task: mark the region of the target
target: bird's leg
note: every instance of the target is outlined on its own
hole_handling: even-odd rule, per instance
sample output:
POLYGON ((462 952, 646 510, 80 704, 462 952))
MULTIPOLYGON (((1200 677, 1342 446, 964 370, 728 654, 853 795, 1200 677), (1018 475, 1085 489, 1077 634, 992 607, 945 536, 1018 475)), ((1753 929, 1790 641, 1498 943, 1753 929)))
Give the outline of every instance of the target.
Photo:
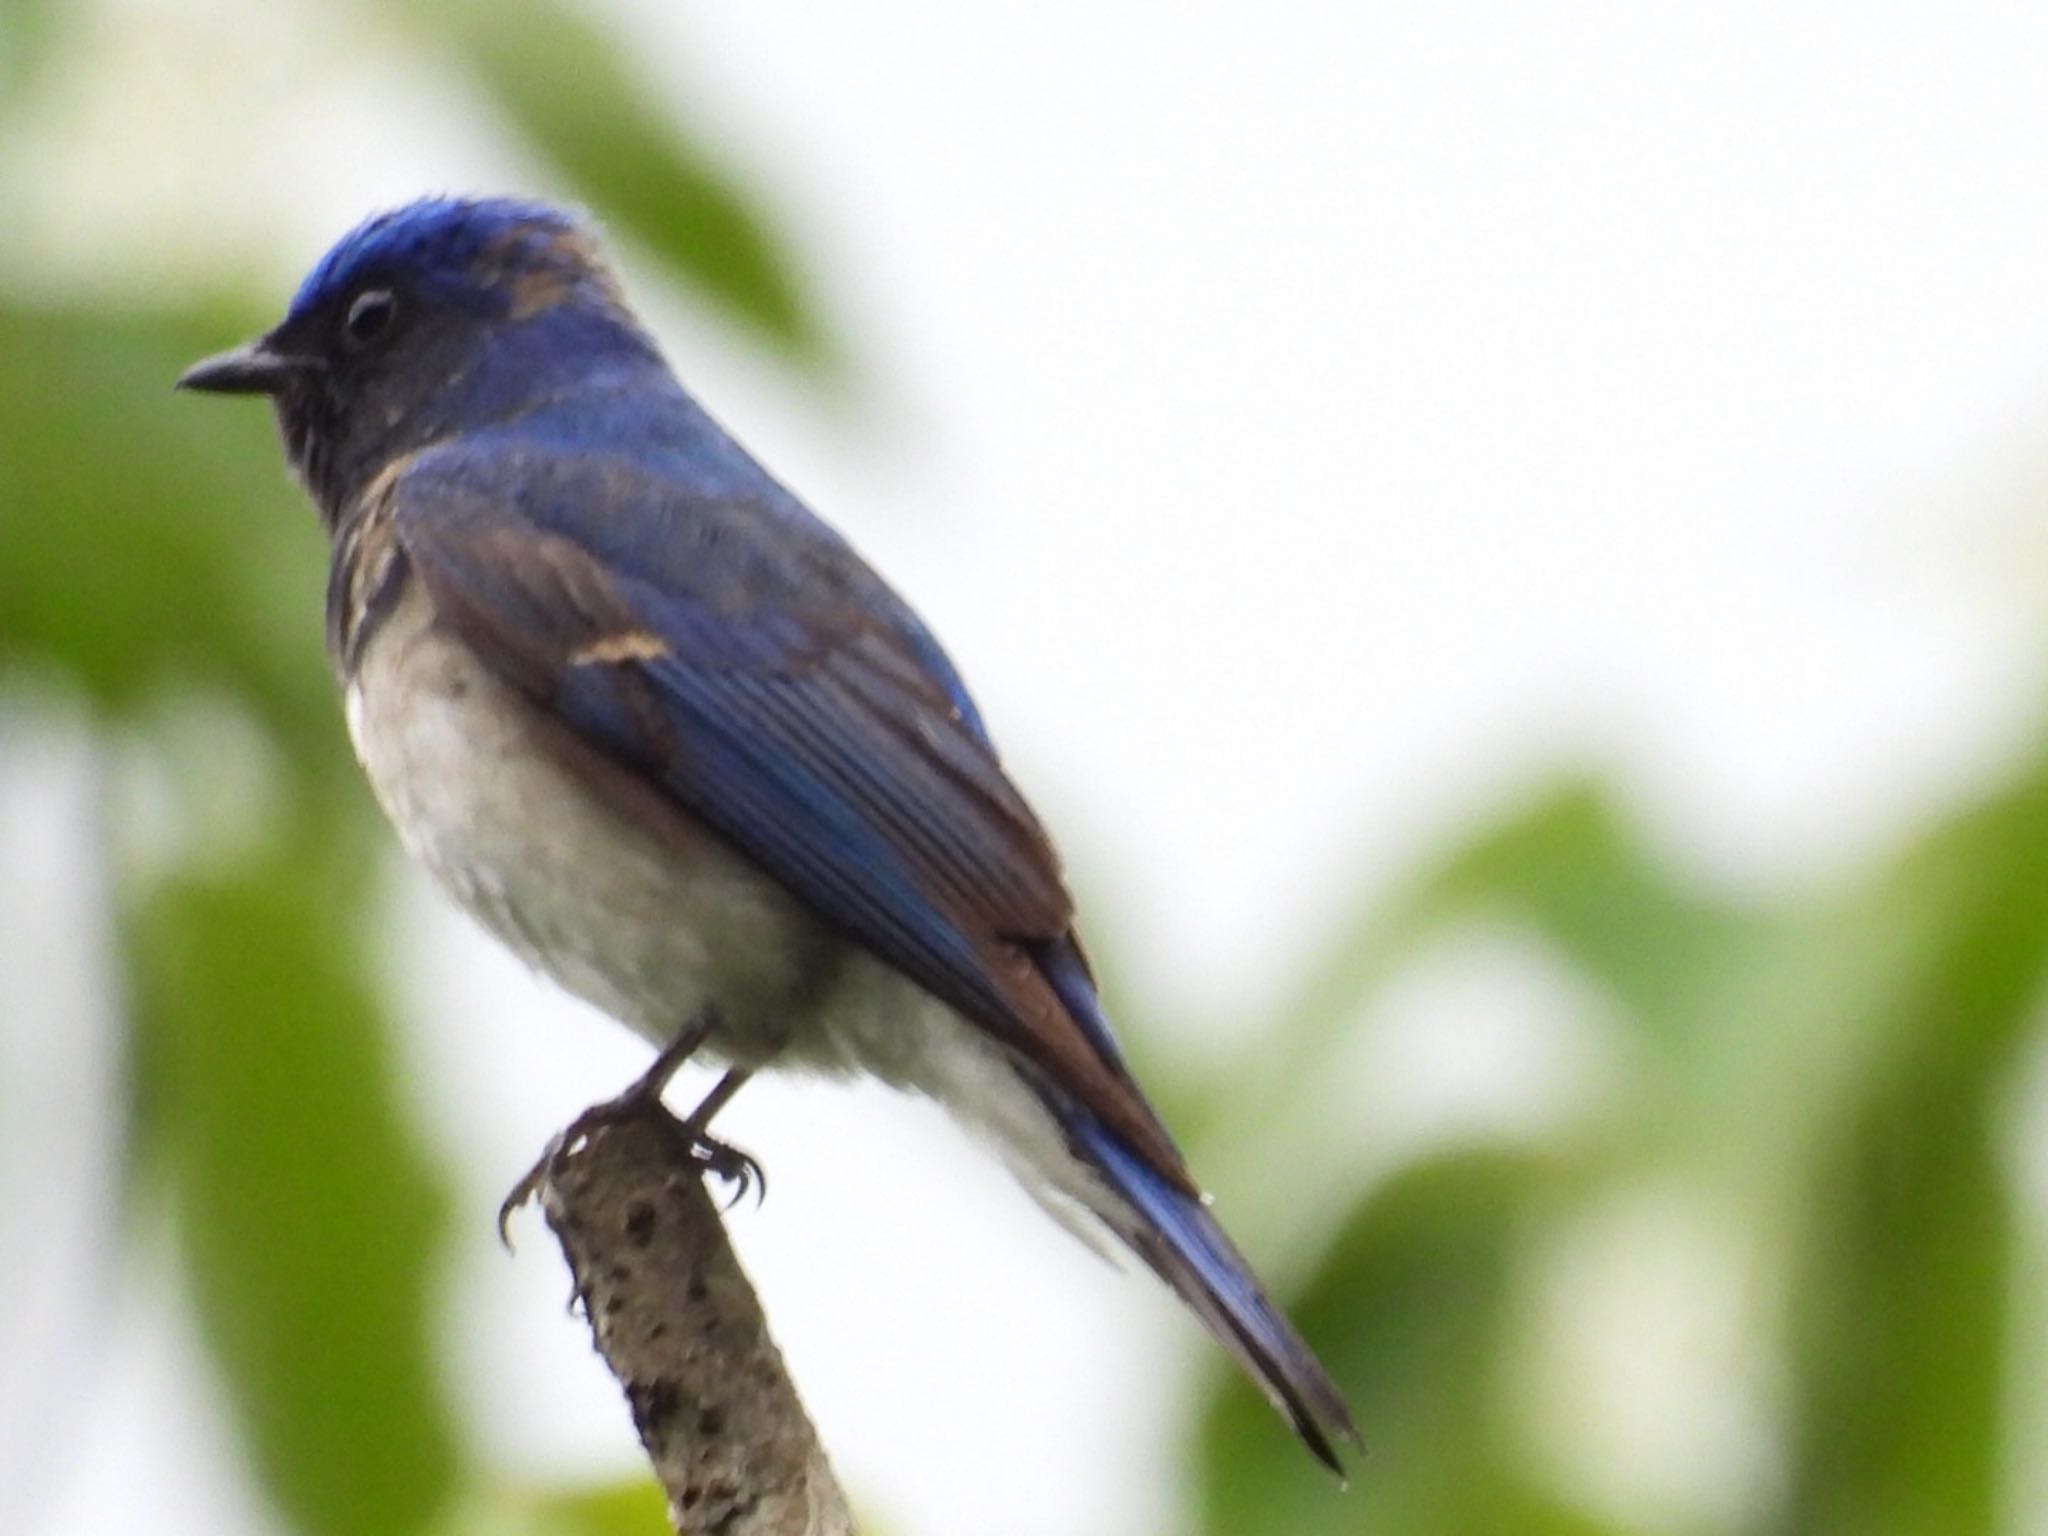
POLYGON ((744 1197, 751 1185, 761 1200, 765 1200, 767 1179, 761 1165, 747 1153, 709 1135, 707 1129, 710 1120, 752 1076, 752 1069, 734 1067, 729 1069, 682 1124, 681 1130, 690 1140, 693 1153, 709 1170, 736 1186, 732 1204, 744 1197))
MULTIPOLYGON (((499 1208, 498 1223, 500 1238, 509 1246, 508 1224, 512 1214, 538 1191, 564 1153, 599 1128, 661 1107, 661 1095, 678 1070, 708 1039, 718 1025, 715 1011, 707 1007, 664 1048, 643 1075, 616 1097, 587 1109, 551 1141, 539 1159, 514 1186, 499 1208)), ((740 1194, 745 1192, 750 1175, 764 1184, 758 1164, 747 1155, 703 1135, 702 1126, 736 1089, 735 1074, 743 1081, 746 1074, 729 1072, 681 1128, 691 1144, 693 1152, 708 1169, 740 1185, 740 1194)))

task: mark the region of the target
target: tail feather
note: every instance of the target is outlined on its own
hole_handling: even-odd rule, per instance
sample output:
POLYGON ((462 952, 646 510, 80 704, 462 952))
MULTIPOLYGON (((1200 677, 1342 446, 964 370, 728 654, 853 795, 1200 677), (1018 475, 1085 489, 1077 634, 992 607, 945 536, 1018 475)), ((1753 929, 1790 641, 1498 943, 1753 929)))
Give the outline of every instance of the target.
POLYGON ((1333 1442, 1337 1438, 1360 1442, 1343 1395, 1302 1338, 1265 1293, 1246 1261, 1201 1201, 1154 1170, 1109 1129, 1075 1105, 1048 1102, 1078 1154, 1097 1171, 1116 1201, 1096 1213, 1173 1289, 1236 1359, 1317 1458, 1342 1477, 1344 1470, 1333 1442))

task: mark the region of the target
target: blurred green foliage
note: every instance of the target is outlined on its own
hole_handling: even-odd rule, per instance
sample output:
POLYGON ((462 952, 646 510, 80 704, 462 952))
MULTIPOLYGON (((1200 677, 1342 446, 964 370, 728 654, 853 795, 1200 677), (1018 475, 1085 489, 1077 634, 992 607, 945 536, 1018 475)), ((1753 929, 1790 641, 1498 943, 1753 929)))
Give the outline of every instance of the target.
MULTIPOLYGON (((1262 1404, 1220 1376, 1200 1429, 1204 1531, 1234 1534, 1260 1529, 1259 1510, 1286 1509, 1288 1531, 1629 1532, 1532 1485, 1528 1430, 1511 1411, 1541 1259, 1558 1226, 1645 1184, 1684 1189, 1705 1208, 1737 1213, 1762 1272, 1752 1278, 1766 1353, 1781 1362, 1783 1487, 1748 1518, 1706 1528, 1774 1536, 1834 1532, 1962 1535, 2006 1530, 2022 1399, 2014 1375, 2021 1304, 2044 1277, 2015 1242, 2015 1193, 1999 1152, 2005 1112, 2039 1038, 2048 931, 2048 751, 2038 751, 1997 794, 1925 833, 1891 865, 1831 901, 1735 911, 1679 886, 1592 785, 1567 784, 1464 847, 1337 943, 1311 1005, 1296 1013, 1284 1079, 1270 1090, 1309 1098, 1344 1046, 1341 1021, 1366 1017, 1387 973, 1369 959, 1481 920, 1528 930, 1611 999, 1623 1070, 1600 1106, 1545 1146, 1447 1147, 1365 1191, 1312 1274, 1299 1308, 1305 1328, 1326 1344, 1379 1442, 1356 1505, 1300 1504, 1300 1476, 1255 1433, 1262 1404)), ((1262 1132, 1250 1114, 1217 1133, 1244 1157, 1262 1132)))
MULTIPOLYGON (((1824 898, 1744 905, 1696 888, 1640 837, 1614 796, 1592 781, 1561 784, 1360 910, 1271 1030, 1197 1081, 1157 1063, 1205 1168, 1286 1167, 1341 1189, 1295 1310, 1350 1392, 1371 1449, 1348 1496, 1334 1491, 1214 1354, 1188 1429, 1194 1520, 1205 1533, 1490 1532, 1599 1536, 1655 1529, 1579 1496, 1533 1441, 1525 1386, 1546 1261, 1560 1234, 1632 1189, 1671 1187, 1739 1226, 1756 1351, 1772 1363, 1773 1476, 1698 1528, 1743 1536, 1972 1536, 1999 1531, 2015 1471, 2017 1304, 2045 1278, 2017 1242, 2001 1120, 2038 1030, 2048 942, 2048 744, 2018 763, 2002 790, 1928 828, 1883 869, 1824 898), (1590 1108, 1553 1133, 1459 1139, 1349 1180, 1342 1115, 1306 1150, 1285 1107, 1323 1097, 1405 964, 1474 924, 1525 932, 1611 1005, 1597 1022, 1618 1063, 1590 1108)), ((350 766, 319 649, 320 548, 309 527, 253 512, 280 499, 276 453, 256 413, 190 409, 167 391, 179 366, 261 320, 179 292, 130 315, 34 307, 0 290, 0 677, 63 678, 109 729, 148 736, 195 691, 246 712, 272 753, 281 787, 263 835, 236 855, 110 881, 133 1035, 135 1200, 172 1209, 194 1305, 258 1477, 290 1529, 336 1536, 623 1536, 662 1528, 652 1489, 488 1490, 435 1383, 426 1284, 450 1216, 437 1170, 401 1112, 370 953, 349 920, 371 897, 367 855, 384 837, 350 766)), ((451 0, 387 15, 475 80, 510 134, 672 277, 808 371, 835 366, 830 334, 761 212, 714 153, 661 113, 616 39, 572 6, 538 0, 500 7, 451 0)), ((14 10, 0 91, 82 63, 53 38, 48 6, 14 10)))

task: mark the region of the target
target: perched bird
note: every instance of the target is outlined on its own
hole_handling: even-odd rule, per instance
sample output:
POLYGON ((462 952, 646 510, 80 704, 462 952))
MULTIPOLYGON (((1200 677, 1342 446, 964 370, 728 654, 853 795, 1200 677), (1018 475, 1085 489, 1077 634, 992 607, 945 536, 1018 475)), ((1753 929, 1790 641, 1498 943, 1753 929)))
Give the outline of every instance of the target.
POLYGON ((705 1145, 708 1114, 759 1066, 868 1074, 933 1097, 983 1135, 1056 1216, 1105 1227, 1155 1270, 1239 1360, 1317 1457, 1337 1469, 1335 1438, 1356 1437, 1342 1395, 1231 1244, 1122 1058, 1098 1000, 1053 847, 1003 768, 964 682, 919 619, 852 549, 753 460, 682 388, 626 302, 588 227, 554 207, 520 200, 429 198, 367 220, 326 253, 268 335, 191 367, 181 388, 268 396, 288 455, 332 541, 326 629, 356 751, 400 838, 449 894, 529 962, 662 1047, 701 1048, 732 1070, 689 1124, 705 1145))

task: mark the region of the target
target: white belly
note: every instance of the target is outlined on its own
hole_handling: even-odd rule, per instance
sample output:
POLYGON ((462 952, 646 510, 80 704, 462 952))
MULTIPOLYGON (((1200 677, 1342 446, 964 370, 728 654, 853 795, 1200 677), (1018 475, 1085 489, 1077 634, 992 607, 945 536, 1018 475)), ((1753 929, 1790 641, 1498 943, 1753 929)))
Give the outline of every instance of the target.
POLYGON ((1061 1198, 1096 1206, 1103 1193, 1073 1162, 1039 1100, 1022 1083, 1003 1049, 908 978, 826 930, 785 891, 709 834, 677 824, 653 831, 645 817, 602 796, 562 765, 544 720, 461 647, 434 629, 421 589, 414 585, 371 639, 347 698, 350 733, 376 794, 408 849, 450 895, 532 965, 656 1043, 664 1043, 711 1004, 721 1023, 709 1051, 729 1061, 872 1075, 943 1101, 997 1147, 1035 1193, 1065 1219, 1061 1198))
POLYGON ((372 638, 347 697, 351 736, 378 798, 407 846, 446 891, 531 964, 652 1040, 663 1042, 712 1002, 724 1017, 723 1054, 751 1058, 796 1026, 790 1016, 848 952, 783 891, 712 836, 670 817, 658 828, 602 798, 562 764, 549 738, 550 725, 460 647, 431 627, 425 597, 415 585, 372 638))

